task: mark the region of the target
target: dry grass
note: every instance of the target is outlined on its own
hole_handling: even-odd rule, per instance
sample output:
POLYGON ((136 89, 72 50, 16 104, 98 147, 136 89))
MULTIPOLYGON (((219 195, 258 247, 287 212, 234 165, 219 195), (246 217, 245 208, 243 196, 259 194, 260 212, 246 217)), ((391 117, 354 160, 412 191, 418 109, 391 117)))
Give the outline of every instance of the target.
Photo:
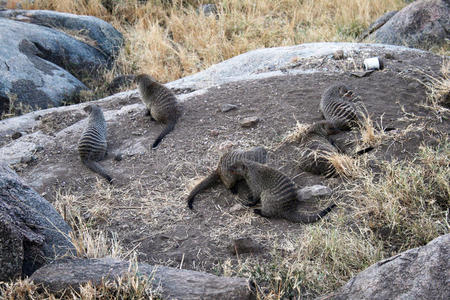
POLYGON ((443 62, 441 69, 441 73, 442 73, 441 77, 436 77, 426 74, 430 82, 423 83, 428 91, 428 101, 431 106, 435 108, 440 106, 446 108, 447 113, 450 106, 450 59, 443 62))
POLYGON ((258 299, 310 298, 330 292, 344 284, 348 279, 375 262, 383 258, 383 250, 381 241, 374 241, 370 235, 363 235, 358 231, 349 230, 346 224, 350 220, 342 212, 332 217, 333 228, 324 223, 307 226, 305 234, 293 241, 294 250, 288 256, 277 250, 272 251, 272 261, 262 264, 252 258, 241 261, 237 266, 231 266, 230 262, 224 262, 223 267, 223 272, 228 275, 238 275, 251 278, 258 283, 258 299))
POLYGON ((283 137, 279 146, 283 145, 285 143, 289 143, 300 142, 301 140, 304 136, 306 132, 310 127, 312 125, 308 124, 298 122, 297 120, 296 125, 293 129, 286 133, 287 134, 283 137))
POLYGON ((360 177, 364 174, 360 165, 359 166, 359 161, 345 154, 337 153, 329 153, 324 157, 329 161, 330 161, 334 168, 337 174, 343 178, 356 178, 360 177))
POLYGON ((52 293, 44 289, 27 279, 17 281, 9 283, 0 283, 0 294, 5 300, 54 299, 81 299, 85 300, 98 299, 160 299, 160 294, 152 287, 151 283, 152 279, 145 277, 139 275, 139 271, 134 263, 130 263, 129 272, 113 280, 104 280, 100 284, 95 285, 89 282, 79 287, 79 290, 69 289, 57 294, 52 293))
POLYGON ((450 205, 450 175, 449 171, 450 143, 448 139, 444 139, 437 148, 421 147, 420 152, 415 160, 399 162, 384 163, 382 177, 378 178, 373 174, 366 176, 362 182, 354 187, 352 191, 358 201, 355 205, 359 208, 354 217, 362 222, 362 227, 369 229, 375 233, 391 254, 425 244, 433 238, 449 232, 448 216, 450 205))

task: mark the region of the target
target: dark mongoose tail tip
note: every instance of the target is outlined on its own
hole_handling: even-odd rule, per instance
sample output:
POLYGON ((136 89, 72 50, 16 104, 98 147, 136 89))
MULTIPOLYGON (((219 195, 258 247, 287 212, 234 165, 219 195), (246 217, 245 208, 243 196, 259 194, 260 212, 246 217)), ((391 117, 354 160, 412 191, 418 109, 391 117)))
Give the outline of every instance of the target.
POLYGON ((360 150, 356 152, 355 156, 358 156, 369 152, 375 149, 373 148, 375 147, 367 147, 367 148, 360 150))
POLYGON ((336 207, 336 204, 332 203, 334 204, 332 204, 325 209, 319 213, 319 217, 321 218, 328 214, 332 209, 336 207))
POLYGON ((91 160, 83 159, 82 161, 89 169, 105 178, 108 182, 108 183, 112 184, 113 180, 111 176, 107 174, 105 170, 96 162, 91 160))
POLYGON ((193 189, 188 196, 186 200, 187 201, 187 205, 189 209, 193 210, 193 205, 194 199, 197 194, 204 189, 209 187, 220 179, 219 176, 215 170, 214 172, 209 175, 205 178, 198 184, 193 189))
POLYGON ((157 148, 157 147, 165 136, 174 130, 177 119, 173 119, 175 120, 170 120, 166 127, 163 130, 153 143, 152 148, 153 149, 157 148))

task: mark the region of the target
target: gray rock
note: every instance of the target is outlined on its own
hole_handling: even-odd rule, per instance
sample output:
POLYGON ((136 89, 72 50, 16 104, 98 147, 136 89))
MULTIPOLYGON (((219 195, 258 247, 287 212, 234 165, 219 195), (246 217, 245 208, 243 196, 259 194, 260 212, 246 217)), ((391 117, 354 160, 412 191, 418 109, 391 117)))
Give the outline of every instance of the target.
POLYGON ((342 50, 346 55, 356 59, 360 57, 376 56, 379 53, 392 52, 399 53, 426 53, 419 50, 396 46, 388 45, 349 43, 307 43, 294 46, 259 49, 248 52, 229 59, 213 66, 203 71, 171 82, 166 85, 167 87, 178 90, 199 90, 231 82, 261 79, 276 76, 282 76, 316 72, 324 72, 328 73, 337 72, 342 72, 342 69, 332 69, 329 65, 324 64, 320 67, 308 67, 308 64, 299 64, 307 67, 286 72, 286 68, 292 65, 292 61, 303 61, 308 62, 308 59, 332 56, 335 51, 342 50))
POLYGON ((245 128, 247 128, 255 126, 259 123, 260 119, 258 117, 254 116, 252 117, 247 117, 243 119, 240 121, 240 125, 245 128))
POLYGON ((369 26, 367 30, 363 32, 359 38, 359 41, 361 41, 367 37, 372 33, 378 29, 382 26, 394 16, 398 11, 396 9, 395 11, 391 11, 386 13, 380 17, 371 24, 369 26))
POLYGON ((322 185, 312 185, 314 186, 310 186, 300 189, 298 192, 302 199, 305 200, 311 199, 311 198, 331 195, 332 191, 330 188, 322 185))
POLYGON ((343 50, 338 50, 334 52, 333 55, 333 59, 337 60, 341 60, 345 58, 345 55, 343 50))
POLYGON ((212 3, 214 4, 204 4, 200 6, 200 9, 198 9, 198 12, 202 11, 205 16, 217 16, 218 12, 216 4, 212 3))
POLYGON ((84 16, 45 10, 7 10, 3 11, 0 11, 0 17, 8 18, 13 20, 30 23, 64 31, 74 32, 89 39, 91 43, 103 53, 108 61, 111 61, 112 59, 118 52, 122 46, 124 41, 122 34, 118 31, 110 24, 98 18, 90 16, 84 16))
POLYGON ((18 175, 8 167, 0 164, 0 246, 0 270, 0 280, 8 280, 25 275, 30 275, 37 269, 46 263, 69 252, 74 252, 74 248, 69 240, 68 235, 71 229, 56 211, 51 204, 26 185, 18 175))
POLYGON ((352 278, 349 282, 336 292, 321 299, 450 299, 450 286, 449 282, 450 278, 450 234, 438 237, 424 246, 412 249, 376 263, 352 278))
MULTIPOLYGON (((152 266, 141 262, 138 266, 139 276, 145 276, 152 280, 152 285, 155 290, 160 290, 164 299, 251 299, 252 296, 248 280, 242 278, 220 277, 210 274, 201 272, 158 266, 152 266)), ((54 292, 61 291, 69 287, 76 289, 81 285, 90 281, 96 284, 100 283, 103 278, 114 280, 119 276, 129 273, 130 262, 111 259, 74 259, 70 260, 66 259, 45 266, 35 272, 30 279, 37 284, 41 284, 46 288, 54 292)))
POLYGON ((370 36, 377 42, 387 44, 402 45, 425 49, 429 49, 436 45, 445 45, 450 37, 450 2, 447 0, 420 0, 412 3, 397 13, 388 21, 370 36))
POLYGON ((223 112, 227 112, 238 108, 238 106, 237 105, 229 104, 222 104, 220 108, 220 111, 223 112))
POLYGON ((80 79, 97 74, 99 70, 109 66, 114 54, 122 43, 119 33, 110 25, 100 20, 93 18, 53 12, 39 11, 21 11, 8 10, 0 12, 0 113, 7 111, 13 101, 15 105, 20 103, 35 108, 44 108, 61 105, 64 101, 74 101, 81 90, 88 88, 72 74, 76 74, 80 79), (95 47, 87 44, 53 28, 49 28, 49 24, 59 28, 64 28, 67 32, 72 31, 83 32, 91 39, 95 47))

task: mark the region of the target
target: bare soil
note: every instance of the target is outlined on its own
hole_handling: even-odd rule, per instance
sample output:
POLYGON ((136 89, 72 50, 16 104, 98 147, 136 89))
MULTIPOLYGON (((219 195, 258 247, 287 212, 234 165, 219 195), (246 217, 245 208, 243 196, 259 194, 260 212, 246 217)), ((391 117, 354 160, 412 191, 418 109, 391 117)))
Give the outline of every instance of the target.
MULTIPOLYGON (((49 177, 40 193, 53 202, 57 193, 75 195, 92 226, 117 235, 127 250, 137 250, 141 261, 191 269, 221 273, 219 264, 229 259, 233 262, 250 255, 260 262, 270 258, 270 249, 279 249, 288 253, 293 250, 294 241, 301 240, 305 225, 291 223, 284 220, 266 219, 253 214, 252 209, 237 205, 246 195, 246 188, 241 189, 238 196, 233 195, 220 184, 196 196, 195 211, 188 210, 185 198, 193 186, 214 169, 224 148, 231 144, 235 147, 247 148, 262 145, 270 150, 268 164, 281 170, 294 179, 299 188, 314 184, 323 184, 339 190, 342 178, 327 178, 300 172, 293 156, 292 145, 281 145, 281 140, 299 123, 311 123, 321 119, 318 107, 322 92, 333 83, 344 82, 353 88, 376 124, 397 129, 388 132, 382 144, 370 153, 370 167, 377 171, 377 161, 409 159, 422 143, 433 144, 439 136, 449 133, 448 116, 439 116, 433 111, 422 106, 426 98, 425 89, 419 82, 409 77, 421 78, 416 72, 405 73, 398 61, 389 68, 389 61, 386 68, 361 78, 348 74, 331 74, 317 73, 276 77, 259 80, 233 83, 209 89, 207 93, 183 103, 184 112, 174 131, 167 136, 156 150, 151 150, 151 145, 163 127, 144 116, 144 109, 135 109, 115 122, 108 123, 110 149, 124 153, 123 161, 107 160, 101 163, 111 174, 115 181, 111 186, 81 164, 75 147, 62 142, 53 148, 37 153, 37 160, 24 168, 20 175, 28 181, 38 174, 61 166, 56 176, 49 177), (233 240, 247 238, 263 247, 255 246, 254 253, 235 255, 232 250, 233 240), (260 122, 253 128, 241 128, 239 120, 253 116, 260 117, 260 122), (237 105, 237 109, 225 113, 220 111, 220 106, 225 103, 237 105), (94 212, 93 207, 100 205, 104 208, 94 212)), ((346 132, 335 137, 340 145, 353 144, 359 136, 358 132, 346 132)), ((331 198, 302 202, 302 209, 309 210, 321 208, 330 202, 331 198)), ((118 110, 122 104, 104 104, 103 110, 118 110)), ((435 61, 424 62, 437 73, 440 66, 435 61)), ((63 119, 71 124, 77 116, 63 119)), ((73 135, 73 143, 79 139, 79 133, 73 135)), ((132 98, 128 104, 140 101, 132 98)))

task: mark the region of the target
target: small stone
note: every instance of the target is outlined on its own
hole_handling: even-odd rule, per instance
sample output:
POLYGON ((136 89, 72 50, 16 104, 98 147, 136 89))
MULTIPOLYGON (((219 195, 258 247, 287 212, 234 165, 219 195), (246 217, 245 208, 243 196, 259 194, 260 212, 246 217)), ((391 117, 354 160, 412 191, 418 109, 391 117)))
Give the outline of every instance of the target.
POLYGON ((238 106, 237 105, 229 104, 222 104, 220 107, 220 111, 223 112, 227 112, 238 108, 238 106))
POLYGON ((198 10, 203 12, 203 13, 206 17, 210 16, 214 16, 218 14, 218 10, 216 5, 214 4, 204 4, 200 6, 200 10, 198 10))
POLYGON ((240 125, 245 128, 252 127, 256 125, 260 120, 258 117, 254 116, 255 117, 249 117, 245 118, 240 121, 240 125))
POLYGON ((229 210, 229 212, 233 213, 234 212, 241 210, 243 208, 241 204, 236 204, 232 206, 229 210))
POLYGON ((16 132, 12 134, 11 138, 14 140, 19 138, 23 135, 22 132, 16 132))
POLYGON ((327 196, 331 194, 332 190, 328 187, 321 185, 315 185, 307 187, 300 189, 299 191, 300 196, 301 194, 302 200, 308 200, 314 197, 327 196))
POLYGON ((215 129, 211 130, 210 130, 209 134, 211 135, 209 136, 216 137, 219 135, 219 131, 217 130, 213 130, 215 129))
POLYGON ((341 60, 345 58, 344 51, 342 50, 338 50, 334 52, 333 55, 333 59, 337 60, 341 60))
POLYGON ((32 161, 33 161, 33 156, 31 155, 26 155, 28 156, 24 156, 22 157, 20 162, 23 163, 28 163, 32 161))

